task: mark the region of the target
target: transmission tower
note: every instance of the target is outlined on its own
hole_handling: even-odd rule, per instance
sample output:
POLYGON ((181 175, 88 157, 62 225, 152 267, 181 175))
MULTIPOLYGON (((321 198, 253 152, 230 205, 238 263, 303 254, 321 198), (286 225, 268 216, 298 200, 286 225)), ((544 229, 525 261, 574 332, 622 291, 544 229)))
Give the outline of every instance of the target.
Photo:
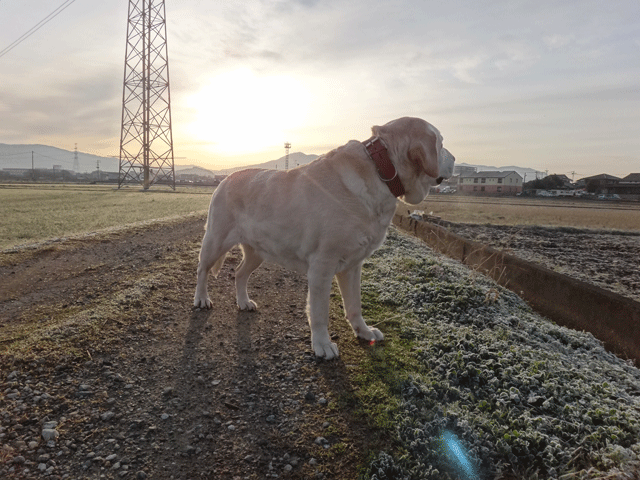
POLYGON ((80 169, 78 156, 77 143, 75 143, 74 154, 73 171, 76 173, 78 173, 80 169))
POLYGON ((122 120, 119 171, 119 188, 125 183, 142 183, 145 191, 153 184, 169 184, 175 191, 175 176, 170 101, 169 74, 164 0, 129 0, 127 36, 124 75, 122 120))
POLYGON ((285 159, 285 170, 288 170, 289 162, 289 151, 291 147, 291 143, 287 142, 285 142, 284 147, 286 152, 285 159))

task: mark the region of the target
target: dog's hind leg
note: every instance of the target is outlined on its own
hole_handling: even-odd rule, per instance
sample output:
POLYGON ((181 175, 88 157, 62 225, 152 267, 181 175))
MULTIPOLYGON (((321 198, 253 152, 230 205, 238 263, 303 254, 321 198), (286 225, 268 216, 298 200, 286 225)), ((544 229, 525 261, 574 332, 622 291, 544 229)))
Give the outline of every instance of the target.
POLYGON ((237 296, 237 304, 240 310, 255 310, 257 307, 256 303, 249 298, 247 291, 247 286, 248 280, 252 272, 262 264, 263 260, 255 251, 251 246, 242 243, 241 248, 243 252, 243 259, 236 271, 235 280, 237 296))
POLYGON ((351 325, 356 336, 369 341, 384 340, 384 335, 376 328, 372 328, 368 326, 362 316, 361 299, 361 264, 338 273, 336 276, 338 284, 343 300, 346 316, 351 325))
POLYGON ((227 252, 233 247, 233 243, 227 239, 220 238, 220 234, 212 229, 207 228, 201 248, 197 270, 197 285, 194 300, 194 307, 211 308, 212 304, 207 293, 207 280, 209 271, 213 269, 213 274, 217 276, 223 265, 227 252))

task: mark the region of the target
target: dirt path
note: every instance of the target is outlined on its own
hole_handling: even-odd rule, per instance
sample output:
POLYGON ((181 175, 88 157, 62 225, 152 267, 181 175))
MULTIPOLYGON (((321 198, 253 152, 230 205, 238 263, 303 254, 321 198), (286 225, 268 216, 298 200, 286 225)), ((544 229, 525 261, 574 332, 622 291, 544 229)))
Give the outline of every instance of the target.
POLYGON ((372 439, 369 431, 338 407, 350 393, 349 370, 361 352, 348 331, 335 298, 332 309, 332 336, 343 348, 340 362, 317 362, 312 354, 305 314, 306 278, 268 264, 255 272, 249 286, 260 309, 253 314, 236 310, 232 268, 239 262, 239 251, 230 255, 218 279, 210 281, 210 294, 216 308, 208 312, 191 308, 198 254, 205 217, 198 217, 93 236, 0 255, 0 478, 9 478, 265 478, 355 478, 357 466, 372 439), (54 430, 59 435, 48 442, 42 437, 46 430, 54 430), (341 344, 356 345, 351 351, 341 344))

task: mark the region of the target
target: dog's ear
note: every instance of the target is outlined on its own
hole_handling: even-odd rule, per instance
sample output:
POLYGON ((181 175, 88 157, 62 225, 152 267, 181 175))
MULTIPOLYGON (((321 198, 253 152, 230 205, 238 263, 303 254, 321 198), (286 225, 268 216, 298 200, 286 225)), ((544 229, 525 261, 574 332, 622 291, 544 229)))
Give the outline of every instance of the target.
POLYGON ((436 140, 434 135, 428 139, 426 144, 422 142, 415 142, 409 150, 408 157, 418 172, 423 171, 430 177, 435 178, 439 177, 439 173, 438 156, 436 146, 436 140))

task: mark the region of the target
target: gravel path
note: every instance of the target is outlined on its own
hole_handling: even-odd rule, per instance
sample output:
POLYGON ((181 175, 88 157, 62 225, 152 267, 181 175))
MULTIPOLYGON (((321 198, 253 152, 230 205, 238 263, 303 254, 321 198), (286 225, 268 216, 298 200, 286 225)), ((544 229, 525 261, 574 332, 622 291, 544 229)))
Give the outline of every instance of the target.
MULTIPOLYGON (((46 245, 36 249, 17 250, 0 256, 0 478, 111 478, 115 479, 184 478, 353 478, 357 464, 353 457, 365 450, 370 438, 362 424, 350 423, 332 408, 335 397, 348 390, 348 372, 343 364, 317 362, 310 348, 310 334, 306 319, 306 278, 272 265, 263 266, 252 275, 251 288, 260 310, 252 313, 237 311, 232 269, 239 263, 240 251, 230 254, 218 279, 209 282, 215 308, 211 311, 192 309, 196 265, 205 218, 201 216, 180 222, 154 225, 46 245), (339 461, 328 462, 326 452, 335 444, 348 445, 339 461)), ((353 337, 345 335, 346 321, 334 320, 333 339, 354 345, 353 337)))

